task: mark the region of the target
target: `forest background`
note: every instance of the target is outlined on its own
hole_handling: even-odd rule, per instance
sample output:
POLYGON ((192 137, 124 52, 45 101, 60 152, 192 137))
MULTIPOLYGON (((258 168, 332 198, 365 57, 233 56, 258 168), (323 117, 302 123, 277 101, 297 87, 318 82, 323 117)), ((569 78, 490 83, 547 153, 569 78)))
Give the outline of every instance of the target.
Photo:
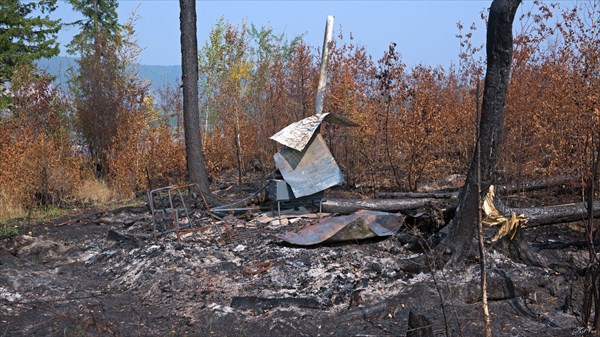
MULTIPOLYGON (((24 54, 32 56, 12 63, 3 57, 3 89, 0 111, 0 218, 22 215, 37 209, 67 208, 75 204, 127 200, 148 188, 148 176, 157 186, 186 181, 185 151, 183 140, 181 89, 177 83, 153 91, 137 70, 140 47, 136 43, 135 14, 122 26, 116 19, 116 1, 102 1, 105 7, 91 9, 87 1, 69 0, 75 9, 82 12, 84 19, 76 24, 81 30, 68 47, 77 57, 78 67, 71 70, 66 90, 53 84, 51 76, 36 68, 34 60, 57 54, 52 31, 60 28, 59 23, 43 22, 48 31, 43 52, 24 54)), ((406 66, 392 43, 379 59, 369 54, 364 46, 355 44, 352 34, 337 29, 330 60, 324 112, 335 112, 360 123, 360 127, 348 128, 326 123, 321 131, 346 178, 345 188, 356 188, 366 196, 379 189, 410 191, 422 189, 451 175, 465 173, 474 148, 477 112, 483 86, 485 47, 472 42, 473 31, 484 28, 487 13, 482 13, 482 23, 468 27, 457 24, 457 42, 461 48, 459 64, 447 67, 422 64, 406 66)), ((545 176, 570 175, 584 177, 591 164, 599 139, 600 37, 600 1, 582 1, 567 9, 549 2, 536 2, 516 20, 515 45, 502 151, 498 169, 500 181, 516 182, 545 176)), ((260 170, 265 176, 274 169, 272 157, 278 146, 269 137, 288 124, 314 113, 320 50, 307 44, 301 36, 289 39, 267 26, 233 25, 221 18, 212 28, 207 42, 199 51, 201 135, 208 170, 214 181, 227 172, 241 182, 249 171, 260 170)), ((38 10, 50 12, 57 1, 46 0, 38 10)), ((21 19, 36 17, 32 10, 21 19)), ((10 29, 0 29, 0 34, 10 34, 10 29)))

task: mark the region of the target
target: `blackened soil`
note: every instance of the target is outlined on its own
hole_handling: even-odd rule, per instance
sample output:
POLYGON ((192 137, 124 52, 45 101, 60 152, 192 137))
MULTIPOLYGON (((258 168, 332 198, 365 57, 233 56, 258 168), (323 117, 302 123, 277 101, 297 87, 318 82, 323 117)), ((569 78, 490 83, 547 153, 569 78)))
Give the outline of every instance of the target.
MULTIPOLYGON (((196 226, 206 228, 178 239, 172 232, 155 240, 152 236, 150 215, 145 207, 132 207, 54 222, 31 227, 32 235, 21 235, 0 241, 0 336, 406 336, 410 311, 424 315, 431 324, 436 336, 483 336, 483 324, 479 288, 479 269, 477 263, 458 269, 448 268, 434 272, 408 273, 402 270, 402 261, 420 254, 398 237, 314 246, 309 248, 284 245, 277 235, 309 223, 311 218, 292 218, 284 222, 258 220, 259 213, 227 217, 214 223, 199 209, 193 215, 196 226)), ((499 251, 489 247, 490 307, 494 336, 583 336, 588 330, 581 328, 582 272, 588 260, 581 224, 567 224, 525 229, 525 237, 546 267, 527 266, 508 259, 499 251)))

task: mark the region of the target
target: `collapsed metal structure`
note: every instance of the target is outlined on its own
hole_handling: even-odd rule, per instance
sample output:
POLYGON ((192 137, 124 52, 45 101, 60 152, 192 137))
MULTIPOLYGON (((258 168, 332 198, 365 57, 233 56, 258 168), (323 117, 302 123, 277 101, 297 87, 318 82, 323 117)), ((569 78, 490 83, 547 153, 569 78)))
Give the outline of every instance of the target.
MULTIPOLYGON (((277 203, 277 210, 281 220, 281 205, 296 207, 301 204, 319 204, 319 217, 321 213, 321 206, 325 189, 344 183, 344 177, 340 169, 320 132, 320 127, 323 121, 348 126, 360 125, 341 115, 329 112, 323 113, 323 101, 327 75, 327 64, 332 36, 333 17, 328 15, 323 47, 316 101, 316 109, 315 114, 287 126, 269 138, 281 144, 281 148, 274 156, 274 161, 284 180, 273 180, 266 186, 270 199, 277 203)), ((320 222, 304 230, 303 235, 282 238, 292 244, 309 245, 328 240, 340 241, 390 235, 398 231, 400 222, 398 217, 369 211, 364 211, 348 218, 340 217, 320 222)), ((198 191, 214 224, 214 218, 197 184, 189 184, 180 186, 168 186, 148 191, 148 203, 152 216, 153 232, 156 239, 158 232, 174 231, 178 238, 184 234, 198 231, 206 227, 196 226, 185 202, 185 192, 195 198, 197 196, 193 190, 198 191)), ((212 211, 231 211, 236 209, 226 207, 239 204, 236 203, 215 208, 212 211)))
MULTIPOLYGON (((333 113, 322 113, 324 92, 326 84, 327 70, 327 64, 332 34, 333 16, 328 16, 323 46, 318 88, 316 98, 316 111, 314 115, 292 123, 269 138, 283 146, 274 156, 275 165, 279 170, 286 184, 291 188, 292 194, 288 193, 286 187, 277 187, 275 197, 279 211, 282 200, 288 202, 298 199, 321 202, 323 195, 323 190, 341 184, 344 180, 342 173, 319 131, 321 124, 325 121, 336 123, 347 126, 357 126, 360 125, 340 115, 333 113)), ((281 182, 275 182, 276 185, 281 185, 281 182)))

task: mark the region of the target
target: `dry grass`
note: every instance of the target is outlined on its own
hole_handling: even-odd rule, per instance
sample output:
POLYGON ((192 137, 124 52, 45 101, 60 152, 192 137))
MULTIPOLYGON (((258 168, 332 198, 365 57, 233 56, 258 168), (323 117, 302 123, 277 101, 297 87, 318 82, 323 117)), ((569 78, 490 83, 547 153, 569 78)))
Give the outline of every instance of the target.
POLYGON ((16 200, 2 190, 0 190, 0 219, 2 219, 18 215, 23 213, 23 208, 21 204, 16 200))
POLYGON ((85 203, 100 204, 105 204, 109 202, 114 201, 115 197, 115 193, 110 189, 106 183, 97 179, 91 178, 83 181, 75 190, 74 194, 77 199, 85 203))

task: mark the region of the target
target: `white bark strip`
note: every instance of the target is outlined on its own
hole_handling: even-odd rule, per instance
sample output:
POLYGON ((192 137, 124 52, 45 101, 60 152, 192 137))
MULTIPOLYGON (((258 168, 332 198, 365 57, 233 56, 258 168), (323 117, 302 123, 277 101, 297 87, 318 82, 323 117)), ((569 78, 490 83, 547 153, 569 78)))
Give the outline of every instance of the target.
POLYGON ((320 115, 323 111, 323 105, 324 95, 327 79, 327 67, 329 56, 331 40, 332 40, 332 33, 334 20, 334 16, 327 16, 326 28, 323 45, 321 62, 319 76, 319 82, 316 97, 315 114, 320 115))

